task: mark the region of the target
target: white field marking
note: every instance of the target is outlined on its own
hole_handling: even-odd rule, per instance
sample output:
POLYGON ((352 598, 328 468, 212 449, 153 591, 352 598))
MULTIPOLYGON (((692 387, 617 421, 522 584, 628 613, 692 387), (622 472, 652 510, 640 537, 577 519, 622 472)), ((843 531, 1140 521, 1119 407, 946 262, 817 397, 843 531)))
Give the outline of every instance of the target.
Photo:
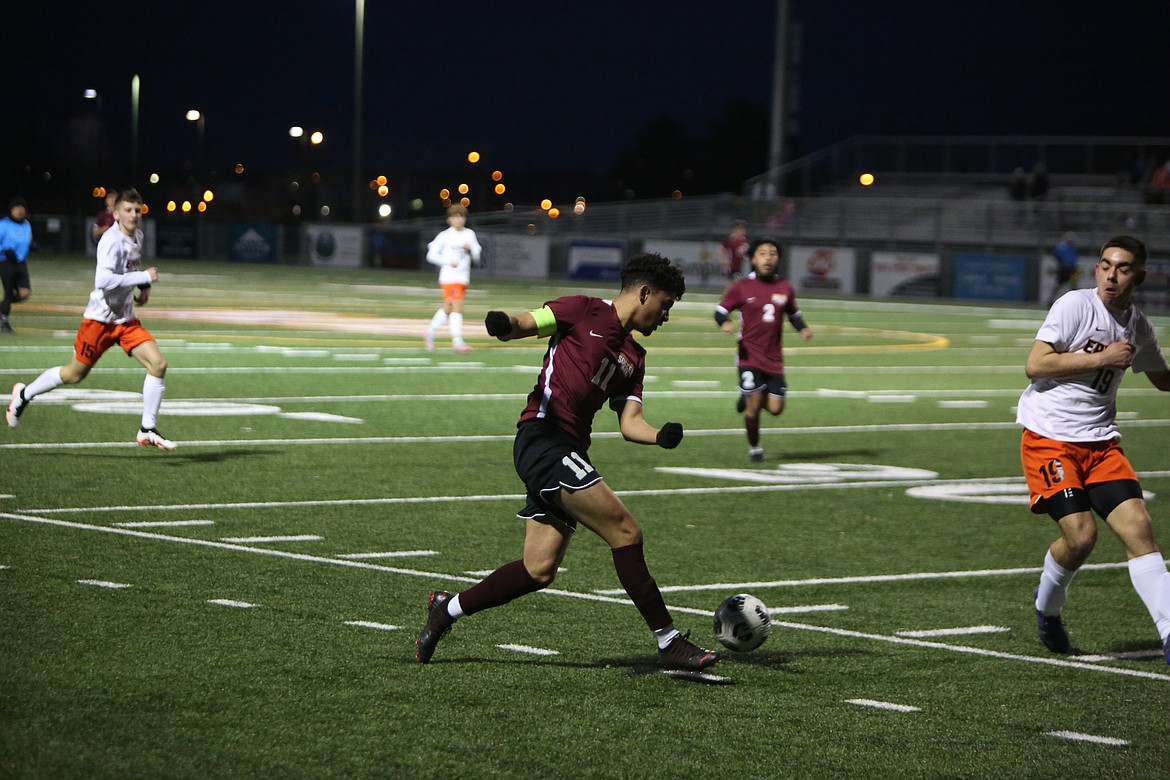
MULTIPOLYGON (((0 518, 44 525, 105 533, 269 556, 305 562, 319 563, 451 582, 474 583, 479 580, 450 574, 383 566, 369 563, 295 553, 269 548, 250 547, 207 540, 170 536, 151 532, 94 525, 27 515, 0 512, 0 518)), ((1150 679, 1170 681, 1170 674, 1160 674, 1107 666, 1100 666, 1055 658, 1026 656, 900 637, 871 634, 828 627, 782 621, 775 621, 773 625, 788 629, 826 633, 849 638, 854 638, 978 655, 989 657, 1150 679)), ((560 596, 588 601, 628 606, 633 603, 628 599, 610 597, 598 594, 568 591, 554 588, 546 588, 536 592, 548 596, 560 596)), ((714 612, 708 610, 668 605, 669 611, 711 618, 714 612)))
MULTIPOLYGON (((513 501, 525 499, 521 494, 482 494, 467 496, 445 496, 287 501, 283 502, 238 502, 147 506, 135 505, 55 508, 49 509, 22 508, 18 511, 43 515, 99 512, 168 511, 202 509, 242 509, 345 505, 349 506, 462 502, 467 501, 513 501)), ((912 487, 927 484, 927 480, 884 480, 875 481, 796 485, 782 485, 768 484, 697 488, 650 489, 618 492, 619 497, 640 496, 740 493, 883 487, 912 487)), ((985 483, 1003 480, 1023 481, 1021 477, 1006 477, 969 480, 951 480, 949 484, 985 483)), ((1138 472, 1138 477, 1147 478, 1170 476, 1170 471, 1138 472)))
POLYGON ((236 600, 226 599, 211 599, 207 601, 207 603, 237 608, 254 608, 260 606, 257 604, 236 600))
POLYGON ((865 399, 870 403, 912 403, 918 400, 917 395, 901 394, 897 395, 891 394, 877 394, 869 393, 865 399))
POLYGON ((1025 330, 1036 331, 1042 323, 1042 318, 1036 319, 991 319, 986 321, 986 327, 993 329, 1025 330))
POLYGON ((837 604, 823 604, 821 605, 813 605, 773 608, 768 608, 768 612, 773 615, 784 614, 800 614, 818 612, 849 610, 849 606, 837 604))
POLYGON ((897 631, 895 635, 916 638, 923 638, 945 636, 1002 633, 1011 633, 1010 627, 983 625, 982 626, 914 631, 897 631))
POLYGON ((719 387, 721 383, 717 380, 672 380, 671 384, 676 387, 683 388, 708 388, 713 389, 719 387))
POLYGON ((1052 731, 1045 734, 1049 736, 1077 741, 1081 741, 1112 746, 1128 746, 1130 742, 1122 739, 1092 735, 1070 731, 1052 731))
MULTIPOLYGON (((1165 674, 1107 666, 1102 666, 1047 656, 1032 656, 1008 653, 961 645, 953 645, 913 638, 873 634, 830 627, 780 621, 774 621, 773 626, 789 629, 825 633, 843 637, 864 639, 889 643, 941 650, 993 658, 1084 670, 1091 670, 1125 676, 1166 681, 1170 682, 1170 674, 1165 674)), ((687 611, 676 607, 670 607, 672 612, 687 611)))
POLYGON ((375 361, 380 359, 380 354, 376 353, 333 353, 333 359, 341 361, 375 361))
POLYGON ((319 412, 281 412, 278 416, 282 418, 309 421, 315 421, 350 424, 364 424, 364 419, 319 412))
POLYGON ((905 713, 920 712, 922 708, 907 705, 903 705, 868 699, 848 699, 845 703, 874 708, 905 713))
POLYGON ((210 520, 182 520, 178 521, 150 521, 128 522, 116 522, 112 524, 115 526, 129 528, 164 527, 205 526, 214 525, 214 521, 210 520))
POLYGON ((660 672, 665 675, 678 679, 717 684, 726 684, 732 682, 731 678, 706 672, 697 672, 682 670, 673 670, 665 669, 660 672))
POLYGON ((352 560, 398 557, 417 557, 438 555, 438 551, 428 550, 411 550, 407 551, 372 552, 362 553, 340 554, 335 557, 352 560))
POLYGON ((983 400, 940 400, 937 404, 938 408, 949 409, 980 409, 988 407, 988 402, 983 400))
POLYGON ((400 630, 404 628, 400 626, 367 621, 345 621, 344 624, 352 626, 368 628, 379 630, 388 631, 400 630))
POLYGON ((559 651, 539 648, 524 645, 512 644, 500 644, 495 646, 501 649, 541 656, 550 656, 559 655, 559 651))
POLYGON ((0 499, 8 499, 15 498, 15 495, 11 494, 0 494, 0 499))
POLYGON ((121 589, 133 587, 131 584, 97 580, 83 579, 81 580, 77 580, 77 583, 87 585, 112 589, 121 589))
POLYGON ((265 536, 243 537, 229 537, 221 538, 220 541, 231 543, 245 544, 256 543, 269 543, 303 541, 321 541, 324 537, 317 535, 289 535, 285 536, 265 536))
POLYGON ((1093 663, 1119 660, 1152 658, 1161 657, 1163 654, 1161 650, 1150 650, 1146 651, 1138 651, 1113 653, 1090 655, 1078 655, 1076 660, 1093 663))
MULTIPOLYGON (((862 584, 976 577, 990 577, 1038 574, 1043 571, 1042 567, 1024 567, 1020 568, 916 573, 828 578, 814 578, 799 580, 783 580, 676 586, 660 586, 661 592, 687 592, 724 590, 735 592, 753 589, 851 584, 862 584)), ((1127 568, 1128 562, 1084 564, 1079 570, 1103 570, 1127 568)), ((603 595, 621 593, 625 591, 605 589, 594 591, 603 595)))

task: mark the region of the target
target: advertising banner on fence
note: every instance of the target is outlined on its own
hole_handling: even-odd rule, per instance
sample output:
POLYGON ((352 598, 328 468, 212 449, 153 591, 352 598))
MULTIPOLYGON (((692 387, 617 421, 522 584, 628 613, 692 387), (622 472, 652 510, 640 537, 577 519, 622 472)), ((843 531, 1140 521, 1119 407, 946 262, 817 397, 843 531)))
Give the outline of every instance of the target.
POLYGON ((911 296, 922 297, 937 297, 940 293, 940 276, 941 260, 939 254, 921 253, 875 252, 871 255, 870 274, 870 292, 873 297, 911 296))
MULTIPOLYGON (((1057 260, 1052 254, 1044 254, 1039 257, 1040 269, 1038 298, 1039 302, 1048 302, 1056 288, 1057 282, 1057 274, 1059 265, 1057 260)), ((1079 255, 1077 261, 1077 274, 1072 280, 1072 289, 1095 287, 1095 266, 1098 259, 1096 254, 1089 255, 1079 255)), ((1063 293, 1070 289, 1066 283, 1063 293)))
POLYGON ((1029 257, 983 254, 955 254, 954 259, 954 286, 953 297, 960 299, 1014 301, 1027 301, 1028 271, 1029 262, 1035 262, 1029 257))
POLYGON ((360 226, 344 225, 322 225, 314 224, 305 226, 303 234, 307 245, 308 257, 311 264, 317 266, 350 267, 361 267, 363 263, 363 230, 360 226))
POLYGON ((620 270, 624 263, 626 244, 624 240, 574 240, 569 242, 567 248, 567 265, 570 278, 606 281, 616 281, 620 279, 620 270))
POLYGON ((230 225, 227 232, 228 252, 229 260, 237 262, 262 263, 274 263, 280 260, 280 236, 279 225, 264 223, 230 225))
POLYGON ((856 255, 854 248, 794 246, 788 250, 789 277, 797 293, 819 293, 849 295, 855 291, 856 255))
POLYGON ((504 234, 481 234, 480 239, 484 249, 484 266, 482 273, 490 276, 499 277, 534 279, 546 279, 549 275, 549 265, 550 243, 547 236, 510 235, 504 234))
POLYGON ((723 275, 722 248, 719 241, 647 240, 642 247, 644 251, 657 253, 669 259, 684 270, 688 286, 710 285, 722 288, 728 282, 723 275))

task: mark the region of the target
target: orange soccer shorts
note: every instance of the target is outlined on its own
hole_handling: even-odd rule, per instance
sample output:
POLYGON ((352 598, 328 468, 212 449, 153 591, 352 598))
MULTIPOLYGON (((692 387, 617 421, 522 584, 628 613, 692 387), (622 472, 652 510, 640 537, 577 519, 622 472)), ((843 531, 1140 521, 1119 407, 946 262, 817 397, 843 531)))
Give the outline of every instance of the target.
POLYGON ((441 284, 444 301, 461 301, 464 299, 467 285, 457 283, 441 284))
POLYGON ((1047 511, 1046 501, 1062 490, 1073 488, 1085 489, 1091 485, 1120 480, 1137 481, 1137 476, 1117 440, 1078 443, 1064 442, 1047 438, 1024 429, 1021 443, 1021 459, 1030 494, 1031 511, 1040 515, 1047 511))
POLYGON ((143 343, 153 340, 153 336, 137 319, 121 324, 110 324, 83 318, 74 343, 75 356, 78 361, 93 367, 103 354, 115 344, 119 344, 128 356, 132 350, 143 343))

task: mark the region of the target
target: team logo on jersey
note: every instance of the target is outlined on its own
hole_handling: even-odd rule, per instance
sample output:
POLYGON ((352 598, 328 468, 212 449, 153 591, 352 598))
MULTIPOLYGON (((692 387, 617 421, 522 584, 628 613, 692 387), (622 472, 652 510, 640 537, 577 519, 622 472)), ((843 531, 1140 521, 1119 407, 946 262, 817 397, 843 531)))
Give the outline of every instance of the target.
POLYGON ((778 307, 782 307, 786 305, 788 298, 787 294, 781 293, 773 293, 771 297, 772 303, 778 307))
POLYGON ((1084 348, 1084 352, 1092 354, 1103 351, 1107 345, 1089 338, 1084 348))
POLYGON ((624 377, 629 378, 634 373, 634 366, 624 353, 619 353, 618 358, 618 365, 624 377))

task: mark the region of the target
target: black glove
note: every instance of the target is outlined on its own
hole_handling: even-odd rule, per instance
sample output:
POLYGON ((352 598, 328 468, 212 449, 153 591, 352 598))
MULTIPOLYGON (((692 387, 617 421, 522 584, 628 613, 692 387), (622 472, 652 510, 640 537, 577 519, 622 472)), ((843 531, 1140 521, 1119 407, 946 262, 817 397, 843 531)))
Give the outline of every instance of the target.
POLYGON ((12 249, 5 249, 1 253, 6 260, 12 262, 17 262, 17 257, 15 251, 12 249))
POLYGON ((657 445, 666 449, 672 449, 678 446, 683 438, 683 428, 682 424, 673 422, 667 422, 662 427, 657 434, 656 439, 657 445))
POLYGON ((485 326, 488 334, 497 338, 511 334, 512 330, 511 318, 504 311, 489 311, 485 318, 485 326))

